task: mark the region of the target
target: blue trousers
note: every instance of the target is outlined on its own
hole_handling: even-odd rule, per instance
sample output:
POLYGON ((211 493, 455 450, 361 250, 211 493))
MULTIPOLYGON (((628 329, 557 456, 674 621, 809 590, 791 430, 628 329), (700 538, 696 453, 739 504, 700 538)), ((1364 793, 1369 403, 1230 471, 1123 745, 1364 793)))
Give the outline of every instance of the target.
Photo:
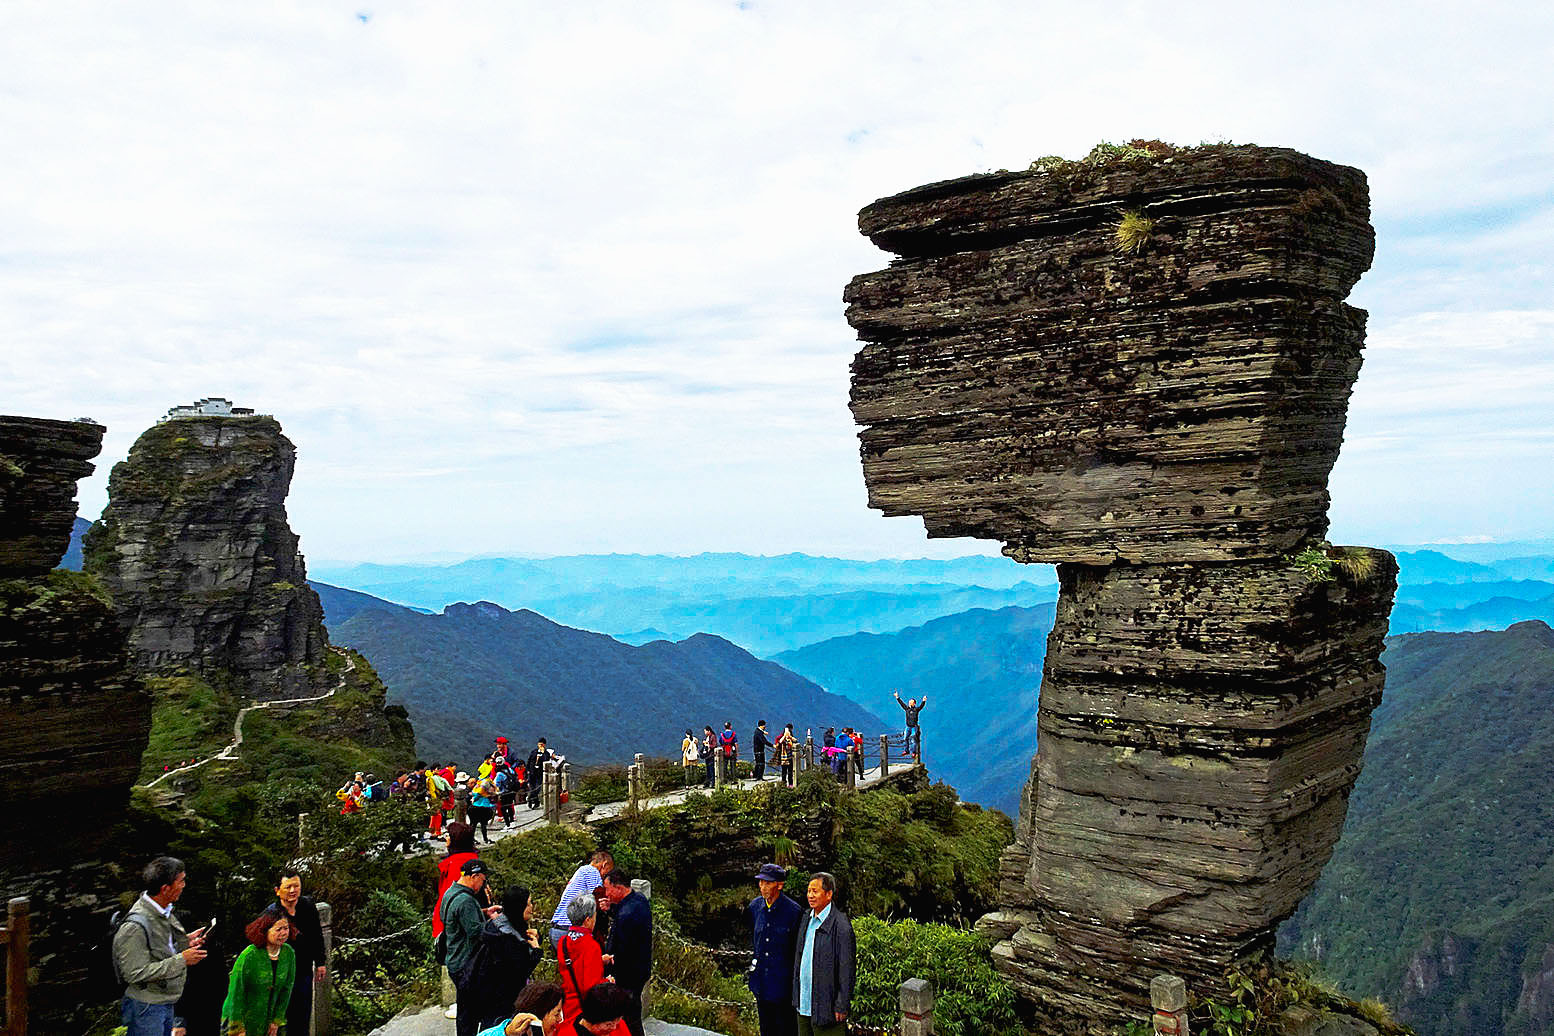
POLYGON ((126 1036, 170 1036, 175 1024, 175 1003, 151 1004, 125 996, 121 1005, 121 1017, 126 1029, 126 1036))

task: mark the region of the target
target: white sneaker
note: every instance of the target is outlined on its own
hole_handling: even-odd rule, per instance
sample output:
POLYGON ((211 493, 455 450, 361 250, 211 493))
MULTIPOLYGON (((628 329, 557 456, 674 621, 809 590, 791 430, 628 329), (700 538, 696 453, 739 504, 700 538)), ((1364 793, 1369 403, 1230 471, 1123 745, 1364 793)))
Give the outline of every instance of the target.
POLYGON ((455 1019, 457 1016, 457 1003, 448 1007, 444 1013, 446 1019, 455 1019))

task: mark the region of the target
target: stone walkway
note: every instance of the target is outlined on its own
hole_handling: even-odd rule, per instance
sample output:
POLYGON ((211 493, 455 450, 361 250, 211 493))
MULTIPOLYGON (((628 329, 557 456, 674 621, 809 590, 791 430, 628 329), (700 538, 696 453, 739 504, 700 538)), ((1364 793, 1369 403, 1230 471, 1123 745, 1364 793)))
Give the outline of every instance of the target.
MULTIPOLYGON (((451 1036, 455 1031, 455 1022, 446 1018, 442 1007, 436 1005, 403 1013, 372 1032, 371 1036, 451 1036)), ((644 1028, 648 1036, 721 1036, 711 1031, 695 1027, 668 1023, 652 1018, 644 1020, 644 1028)))
MULTIPOLYGON (((490 841, 479 844, 492 844, 505 838, 547 826, 548 822, 540 809, 529 810, 520 802, 516 807, 513 827, 503 827, 500 821, 494 821, 489 825, 490 841)), ((692 794, 708 792, 699 785, 651 797, 643 801, 643 809, 682 804, 692 794)), ((620 801, 591 806, 581 819, 585 823, 593 821, 613 819, 626 811, 628 802, 620 801)), ((879 784, 882 779, 880 768, 876 766, 867 769, 857 783, 859 790, 879 784)), ((762 784, 775 786, 777 782, 774 777, 761 781, 750 779, 727 783, 725 787, 749 791, 762 784)), ((423 840, 406 854, 415 855, 434 851, 443 852, 442 840, 423 840)), ((890 764, 891 775, 900 774, 914 765, 904 760, 890 764)))

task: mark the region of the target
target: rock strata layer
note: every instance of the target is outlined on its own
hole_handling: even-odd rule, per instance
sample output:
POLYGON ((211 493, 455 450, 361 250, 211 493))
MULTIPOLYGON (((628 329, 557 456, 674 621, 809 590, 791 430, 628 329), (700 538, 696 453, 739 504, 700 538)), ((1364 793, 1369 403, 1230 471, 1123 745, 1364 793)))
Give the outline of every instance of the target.
POLYGON ((885 270, 856 277, 846 290, 847 317, 865 343, 853 364, 852 410, 858 422, 870 504, 890 515, 921 514, 930 535, 993 538, 1018 560, 1101 564, 1261 557, 1326 531, 1327 477, 1341 441, 1348 395, 1359 368, 1365 315, 1342 301, 1372 259, 1373 241, 1364 175, 1284 149, 1225 148, 1198 155, 1067 172, 998 174, 932 184, 865 207, 859 225, 876 243, 903 256, 885 270), (1119 248, 1118 225, 1126 211, 1152 222, 1135 251, 1119 248))
POLYGON ((323 693, 330 681, 324 667, 327 643, 318 596, 306 583, 306 568, 284 506, 295 464, 295 449, 274 419, 201 417, 166 421, 146 431, 110 475, 108 507, 85 541, 86 570, 100 576, 112 595, 137 665, 150 672, 190 668, 213 680, 234 679, 242 692, 256 698, 278 699, 323 693))
POLYGON ((0 881, 9 896, 28 896, 31 912, 31 1023, 33 1032, 63 1032, 81 1028, 66 1020, 100 992, 87 989, 84 948, 100 936, 105 920, 100 913, 103 890, 119 887, 107 864, 120 830, 151 723, 150 697, 129 667, 123 635, 103 589, 90 575, 54 569, 66 550, 75 515, 76 479, 90 473, 105 429, 90 423, 0 417, 0 604, 0 815, 0 881))
POLYGON ((1276 926, 1311 888, 1338 838, 1385 675, 1379 661, 1397 570, 1385 551, 1326 547, 1327 477, 1340 448, 1349 392, 1359 369, 1365 316, 1342 301, 1372 258, 1364 174, 1281 149, 1215 146, 1141 159, 951 180, 876 202, 859 214, 862 231, 903 258, 847 287, 848 316, 864 343, 853 364, 852 401, 871 504, 889 514, 921 514, 930 535, 973 535, 1000 540, 1016 560, 1058 562, 1062 593, 1048 646, 1038 714, 1039 750, 1002 872, 1002 909, 978 923, 996 938, 995 960, 1037 1012, 1063 1028, 1102 1032, 1147 1010, 1149 979, 1162 971, 1182 975, 1198 992, 1222 992, 1230 965, 1272 948, 1276 926))
POLYGON ((91 460, 100 453, 105 427, 85 421, 65 421, 0 415, 0 578, 41 575, 55 567, 68 547, 76 513, 76 481, 94 472, 91 460))

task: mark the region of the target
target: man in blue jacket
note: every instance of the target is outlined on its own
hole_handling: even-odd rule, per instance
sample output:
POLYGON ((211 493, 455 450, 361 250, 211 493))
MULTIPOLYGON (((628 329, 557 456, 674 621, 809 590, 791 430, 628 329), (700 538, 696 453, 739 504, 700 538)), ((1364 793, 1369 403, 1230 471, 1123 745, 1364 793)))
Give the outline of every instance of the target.
POLYGON ((836 887, 835 879, 830 873, 818 872, 812 877, 807 890, 807 899, 811 909, 804 916, 795 959, 792 982, 792 1004, 797 1013, 797 1036, 844 1036, 856 975, 856 947, 853 929, 847 916, 832 905, 836 887))
POLYGON ((609 970, 617 985, 636 994, 623 1018, 633 1036, 644 1036, 642 1017, 642 995, 652 971, 652 910, 649 900, 632 888, 630 878, 622 871, 612 869, 605 877, 605 888, 612 916, 606 951, 609 970))
POLYGON ((751 901, 748 908, 753 930, 753 959, 748 978, 749 987, 757 1000, 760 1036, 796 1036, 796 1020, 791 1000, 793 961, 803 909, 797 902, 782 893, 787 874, 785 869, 774 863, 765 863, 755 875, 761 895, 751 901))

